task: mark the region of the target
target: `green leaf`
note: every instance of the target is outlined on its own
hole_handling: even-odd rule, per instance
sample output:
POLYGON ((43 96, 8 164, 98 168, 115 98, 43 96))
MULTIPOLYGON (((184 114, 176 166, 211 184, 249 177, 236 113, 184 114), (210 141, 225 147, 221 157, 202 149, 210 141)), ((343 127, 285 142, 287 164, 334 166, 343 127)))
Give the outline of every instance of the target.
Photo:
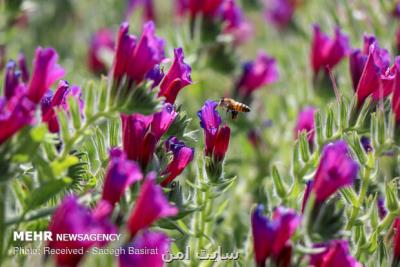
POLYGON ((122 99, 122 106, 117 107, 118 111, 128 114, 139 113, 146 115, 152 114, 159 111, 162 106, 161 100, 157 96, 157 91, 155 90, 149 91, 145 85, 138 87, 134 88, 130 88, 131 91, 126 95, 121 95, 122 99))

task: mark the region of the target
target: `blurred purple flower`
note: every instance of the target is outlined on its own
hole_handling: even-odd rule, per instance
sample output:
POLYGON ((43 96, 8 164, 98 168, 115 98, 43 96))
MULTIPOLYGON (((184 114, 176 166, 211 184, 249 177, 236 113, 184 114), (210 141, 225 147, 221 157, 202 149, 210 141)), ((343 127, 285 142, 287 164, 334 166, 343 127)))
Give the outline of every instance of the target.
MULTIPOLYGON (((53 215, 49 225, 48 230, 52 232, 54 236, 58 234, 111 234, 116 232, 116 228, 105 219, 100 220, 95 218, 91 213, 89 209, 78 203, 78 200, 73 196, 66 196, 53 215)), ((83 248, 84 252, 94 246, 105 246, 108 241, 95 241, 89 240, 81 241, 77 240, 73 241, 60 241, 53 237, 53 241, 49 241, 48 246, 52 249, 79 249, 83 248)), ((77 253, 60 253, 55 255, 58 266, 77 266, 84 255, 77 253)))
POLYGON ((59 125, 55 109, 60 108, 64 109, 66 111, 70 110, 67 101, 68 97, 72 96, 78 101, 81 111, 83 110, 83 101, 80 99, 81 95, 81 91, 79 87, 75 86, 70 86, 66 81, 62 80, 59 83, 54 95, 52 91, 48 91, 42 98, 41 101, 42 121, 48 123, 48 128, 50 132, 55 133, 59 132, 59 125))
POLYGON ((206 156, 212 157, 218 161, 222 161, 228 148, 230 136, 230 128, 226 125, 220 127, 221 123, 221 117, 216 109, 218 105, 215 101, 207 100, 204 105, 198 113, 198 116, 200 120, 200 126, 204 129, 205 141, 206 146, 205 151, 206 156))
POLYGON ((290 239, 300 224, 300 217, 292 210, 281 207, 275 209, 272 216, 272 221, 263 215, 263 206, 259 204, 253 211, 251 217, 253 240, 256 264, 259 266, 264 266, 267 258, 271 256, 277 261, 290 239))
POLYGON ((138 250, 144 249, 154 251, 154 253, 131 253, 121 254, 119 257, 119 267, 129 267, 133 266, 138 267, 160 267, 164 266, 164 262, 162 256, 168 252, 171 240, 164 234, 160 232, 154 232, 146 231, 141 235, 137 237, 130 243, 126 246, 126 250, 129 250, 129 248, 140 249, 138 250))
POLYGON ((113 51, 115 46, 114 38, 114 34, 111 30, 106 28, 103 28, 94 33, 91 39, 88 54, 88 66, 89 70, 96 74, 106 73, 106 65, 103 61, 101 54, 105 51, 110 50, 108 51, 113 51))
POLYGON ((144 229, 148 227, 153 223, 159 219, 166 217, 174 216, 178 213, 178 209, 170 204, 165 196, 161 187, 155 184, 155 173, 153 172, 146 177, 144 182, 142 186, 134 208, 129 218, 128 223, 128 229, 133 237, 139 230, 144 229))
POLYGON ((387 210, 385 204, 385 200, 382 196, 378 195, 377 200, 377 201, 378 212, 380 219, 382 219, 386 216, 387 212, 387 210))
POLYGON ((136 163, 131 161, 127 159, 126 154, 120 148, 115 148, 110 151, 110 159, 106 173, 102 196, 102 200, 108 201, 112 206, 119 202, 121 198, 130 185, 142 179, 143 176, 139 167, 136 163))
POLYGON ((144 167, 146 166, 152 158, 157 143, 162 136, 166 133, 178 114, 177 113, 173 105, 166 103, 161 111, 153 115, 146 116, 141 114, 125 115, 121 115, 122 122, 123 142, 123 147, 129 159, 137 161, 144 167))
POLYGON ((187 6, 190 12, 190 14, 192 18, 200 14, 206 17, 214 17, 217 13, 224 0, 187 0, 187 6))
POLYGON ((160 87, 160 91, 158 96, 164 96, 166 102, 170 103, 174 103, 177 96, 181 89, 192 83, 191 76, 191 67, 184 62, 184 56, 182 48, 174 49, 174 60, 169 70, 162 81, 160 87))
POLYGON ((29 81, 29 72, 26 61, 25 55, 23 53, 19 53, 18 56, 17 60, 18 64, 18 68, 20 69, 21 73, 21 78, 24 83, 28 83, 29 81))
POLYGON ((265 3, 265 15, 268 21, 272 23, 279 28, 283 28, 287 26, 292 20, 296 7, 296 1, 294 0, 266 0, 265 3))
POLYGON ((64 75, 64 70, 57 64, 58 56, 56 52, 53 48, 42 48, 40 47, 36 49, 33 70, 31 80, 28 87, 28 98, 34 102, 39 103, 42 97, 55 81, 63 77, 64 75))
POLYGON ((300 111, 298 116, 296 125, 295 130, 295 138, 297 139, 302 131, 307 133, 307 138, 309 143, 312 143, 314 139, 315 131, 314 116, 316 109, 313 107, 306 107, 300 111))
MULTIPOLYGON (((394 220, 393 224, 394 234, 395 232, 393 239, 393 261, 399 263, 400 261, 400 217, 398 217, 394 220)), ((394 266, 398 266, 396 265, 391 265, 394 266)))
POLYGON ((319 247, 326 247, 325 251, 321 253, 311 255, 310 260, 310 266, 315 267, 330 267, 334 266, 347 267, 362 267, 362 264, 356 261, 356 259, 351 256, 349 249, 348 242, 344 240, 335 240, 326 245, 319 245, 319 247))
POLYGON ((322 70, 326 71, 327 68, 332 69, 345 57, 349 55, 350 49, 349 38, 341 32, 339 28, 335 28, 335 35, 332 39, 323 33, 321 31, 319 25, 313 25, 313 37, 311 51, 311 65, 315 76, 322 70))
POLYGON ((162 186, 167 186, 171 182, 179 175, 183 172, 187 165, 193 160, 194 154, 194 148, 188 147, 183 143, 185 142, 179 141, 176 137, 172 136, 166 140, 165 145, 167 151, 173 153, 173 157, 171 162, 167 166, 163 174, 167 175, 165 179, 161 183, 162 186))
POLYGON ((366 153, 373 151, 373 149, 370 138, 366 137, 367 136, 362 136, 360 140, 362 146, 365 152, 368 152, 366 153))
POLYGON ((263 86, 271 84, 277 81, 279 77, 276 60, 263 52, 259 52, 259 53, 255 61, 244 63, 242 75, 238 83, 237 88, 239 95, 245 96, 249 96, 255 91, 259 89, 263 86))
POLYGON ((342 187, 352 185, 357 175, 359 167, 357 162, 350 157, 348 147, 345 141, 340 140, 325 146, 323 150, 319 165, 313 183, 313 191, 316 196, 316 202, 319 203, 324 201, 342 187))
POLYGON ((350 56, 350 68, 352 79, 354 89, 355 89, 359 107, 363 104, 365 100, 368 96, 372 95, 373 100, 377 101, 386 97, 392 92, 395 82, 396 70, 395 66, 390 67, 390 57, 388 51, 380 48, 378 43, 375 37, 371 35, 364 35, 364 46, 363 51, 357 49, 352 52, 350 56))

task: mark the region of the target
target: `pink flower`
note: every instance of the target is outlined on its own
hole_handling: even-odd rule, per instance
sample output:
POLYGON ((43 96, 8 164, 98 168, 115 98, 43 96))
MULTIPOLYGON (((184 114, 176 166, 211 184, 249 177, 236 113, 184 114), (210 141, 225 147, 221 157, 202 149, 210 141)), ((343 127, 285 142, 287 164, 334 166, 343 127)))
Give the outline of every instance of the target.
POLYGON ((295 129, 295 136, 296 140, 298 138, 300 133, 302 132, 306 132, 307 134, 307 138, 309 143, 313 143, 315 133, 314 116, 316 109, 312 107, 306 107, 300 112, 299 113, 295 129))
POLYGON ((174 216, 178 213, 178 209, 175 207, 170 205, 167 199, 164 195, 161 187, 155 184, 155 173, 152 173, 146 177, 144 182, 140 190, 140 192, 134 208, 129 218, 128 223, 128 229, 133 237, 139 230, 144 229, 148 227, 153 223, 159 219, 165 217, 174 216))
POLYGON ((100 54, 108 50, 113 51, 115 46, 114 37, 114 33, 110 30, 106 28, 102 28, 95 33, 92 37, 88 53, 88 67, 93 73, 97 74, 106 73, 106 66, 100 54))
POLYGON ((174 49, 174 59, 173 63, 161 83, 160 87, 160 91, 158 96, 164 96, 166 102, 170 103, 174 103, 177 96, 181 89, 192 83, 191 76, 191 69, 189 65, 184 62, 184 57, 182 48, 174 49))

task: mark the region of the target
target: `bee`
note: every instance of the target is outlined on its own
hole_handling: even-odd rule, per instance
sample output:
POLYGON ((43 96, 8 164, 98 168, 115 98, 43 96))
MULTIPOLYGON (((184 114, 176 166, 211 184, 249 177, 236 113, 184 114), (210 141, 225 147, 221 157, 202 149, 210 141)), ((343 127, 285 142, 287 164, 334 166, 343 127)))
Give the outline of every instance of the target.
POLYGON ((231 112, 232 115, 232 119, 236 119, 239 113, 240 112, 249 112, 251 111, 250 107, 242 103, 236 101, 230 98, 223 97, 219 102, 219 106, 226 108, 227 112, 231 112))

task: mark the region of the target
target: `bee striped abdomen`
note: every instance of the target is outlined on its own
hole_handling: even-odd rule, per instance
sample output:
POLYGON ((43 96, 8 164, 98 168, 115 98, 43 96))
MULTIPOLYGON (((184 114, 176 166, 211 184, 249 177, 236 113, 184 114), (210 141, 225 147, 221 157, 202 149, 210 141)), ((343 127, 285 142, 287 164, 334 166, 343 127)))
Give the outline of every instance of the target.
POLYGON ((242 103, 237 102, 235 103, 239 103, 237 105, 237 111, 242 112, 250 112, 250 107, 242 103))

